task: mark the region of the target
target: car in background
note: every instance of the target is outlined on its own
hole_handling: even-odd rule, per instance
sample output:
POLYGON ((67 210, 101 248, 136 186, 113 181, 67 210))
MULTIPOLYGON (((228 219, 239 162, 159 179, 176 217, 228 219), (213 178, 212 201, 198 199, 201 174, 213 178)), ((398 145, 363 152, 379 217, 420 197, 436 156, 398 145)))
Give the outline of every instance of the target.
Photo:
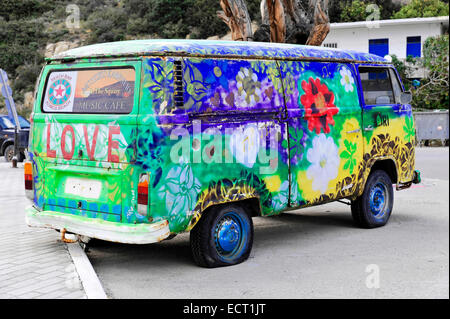
MULTIPOLYGON (((10 162, 14 155, 14 141, 15 125, 11 120, 8 115, 0 114, 0 156, 5 156, 5 161, 10 162)), ((19 148, 18 161, 21 162, 25 159, 25 149, 27 148, 30 125, 29 121, 22 117, 23 116, 18 116, 19 121, 21 126, 21 130, 18 137, 19 144, 19 148)))

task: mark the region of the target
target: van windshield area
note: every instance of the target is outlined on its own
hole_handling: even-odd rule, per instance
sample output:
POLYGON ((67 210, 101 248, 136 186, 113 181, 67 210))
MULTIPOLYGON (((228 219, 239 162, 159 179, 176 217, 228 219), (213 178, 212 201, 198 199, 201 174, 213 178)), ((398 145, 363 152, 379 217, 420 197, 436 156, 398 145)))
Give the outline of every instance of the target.
POLYGON ((135 81, 135 68, 128 68, 88 69, 80 70, 64 70, 52 71, 47 78, 45 92, 45 96, 42 103, 42 111, 48 113, 71 113, 94 114, 127 114, 131 112, 133 108, 135 81))
POLYGON ((384 105, 395 104, 395 100, 389 71, 387 68, 371 67, 359 68, 361 80, 364 95, 365 105, 384 105))

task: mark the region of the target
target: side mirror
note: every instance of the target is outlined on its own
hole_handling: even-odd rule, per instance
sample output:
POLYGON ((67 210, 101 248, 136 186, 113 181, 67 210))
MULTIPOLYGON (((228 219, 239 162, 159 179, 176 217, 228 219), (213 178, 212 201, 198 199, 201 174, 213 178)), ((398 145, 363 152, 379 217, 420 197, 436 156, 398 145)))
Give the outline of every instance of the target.
POLYGON ((406 104, 410 104, 412 101, 412 96, 411 92, 402 92, 401 95, 400 100, 401 104, 405 105, 406 104))

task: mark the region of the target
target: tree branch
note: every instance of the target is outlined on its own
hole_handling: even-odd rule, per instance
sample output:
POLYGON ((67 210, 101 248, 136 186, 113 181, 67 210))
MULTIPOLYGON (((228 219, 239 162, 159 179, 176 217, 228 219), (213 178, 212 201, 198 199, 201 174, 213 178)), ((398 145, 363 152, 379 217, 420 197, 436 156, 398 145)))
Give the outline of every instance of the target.
POLYGON ((268 13, 270 29, 270 42, 284 43, 285 41, 286 32, 285 15, 283 6, 280 0, 267 0, 268 13))
POLYGON ((244 0, 220 0, 220 4, 223 10, 217 12, 217 16, 228 26, 231 31, 232 39, 236 41, 253 41, 253 34, 251 26, 251 22, 247 7, 244 0))

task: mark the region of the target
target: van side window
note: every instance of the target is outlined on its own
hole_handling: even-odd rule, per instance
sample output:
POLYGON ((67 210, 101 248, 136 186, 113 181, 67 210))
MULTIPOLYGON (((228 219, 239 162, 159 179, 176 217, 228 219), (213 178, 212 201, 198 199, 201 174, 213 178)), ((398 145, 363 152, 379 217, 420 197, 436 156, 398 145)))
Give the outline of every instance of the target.
POLYGON ((361 80, 364 97, 365 105, 384 105, 395 104, 395 97, 391 81, 389 70, 387 68, 371 67, 363 67, 359 69, 361 80))
POLYGON ((401 94, 403 91, 398 79, 397 75, 393 69, 389 69, 392 80, 392 84, 396 103, 399 104, 401 103, 401 94))
POLYGON ((196 114, 209 114, 229 112, 278 112, 284 106, 281 79, 276 61, 244 60, 210 59, 189 58, 184 60, 183 79, 182 87, 184 91, 184 102, 182 106, 186 113, 196 114))

